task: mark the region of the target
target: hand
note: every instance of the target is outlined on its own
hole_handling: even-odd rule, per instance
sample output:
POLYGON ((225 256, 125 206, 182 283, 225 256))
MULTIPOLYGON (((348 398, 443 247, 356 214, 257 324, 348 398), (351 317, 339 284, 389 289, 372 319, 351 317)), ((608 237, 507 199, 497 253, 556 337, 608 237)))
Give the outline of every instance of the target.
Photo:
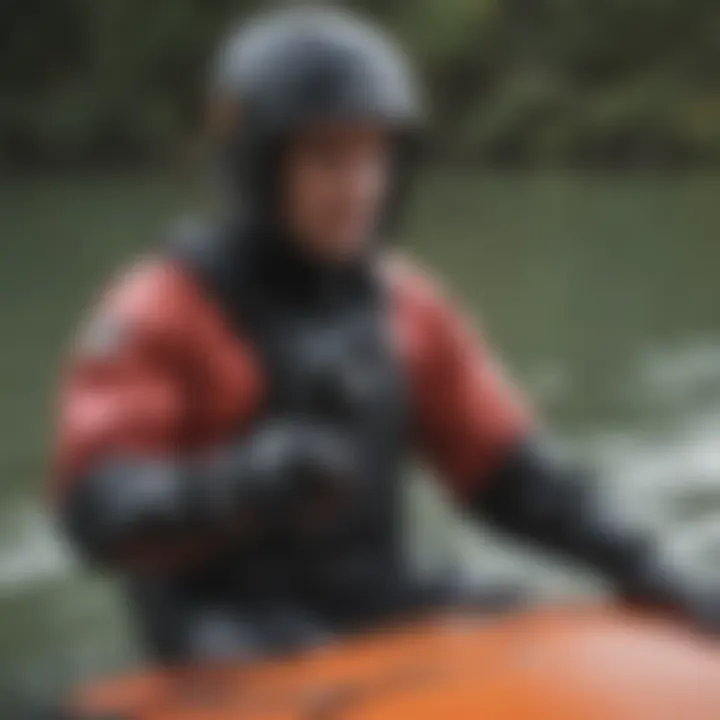
POLYGON ((344 435, 330 427, 293 419, 276 421, 267 424, 237 446, 218 453, 211 461, 207 474, 211 475, 208 491, 215 496, 213 503, 221 513, 236 515, 238 511, 266 515, 273 519, 287 519, 310 512, 325 511, 348 501, 357 485, 358 460, 352 445, 344 435))
POLYGON ((676 578, 670 591, 670 598, 669 609, 692 624, 698 630, 714 635, 720 635, 720 585, 696 578, 676 578))
POLYGON ((626 600, 651 606, 670 613, 689 623, 698 630, 720 636, 720 584, 697 576, 667 562, 655 558, 647 563, 638 579, 634 590, 626 593, 626 600))

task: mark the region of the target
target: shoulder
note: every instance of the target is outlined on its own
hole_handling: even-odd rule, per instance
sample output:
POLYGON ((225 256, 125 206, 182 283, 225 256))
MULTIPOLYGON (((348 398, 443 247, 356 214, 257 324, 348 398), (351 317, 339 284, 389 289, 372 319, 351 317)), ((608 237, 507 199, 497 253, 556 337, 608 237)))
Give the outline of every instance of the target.
POLYGON ((109 281, 96 306, 96 311, 116 315, 151 331, 166 332, 185 328, 194 322, 218 313, 204 281, 208 265, 219 264, 216 259, 219 233, 217 225, 204 219, 186 218, 172 222, 158 251, 140 258, 121 270, 109 281))
POLYGON ((103 355, 122 345, 145 345, 160 346, 179 343, 204 317, 212 314, 212 310, 194 278, 177 263, 159 255, 142 258, 120 271, 107 285, 82 321, 75 348, 92 355, 103 355))
POLYGON ((432 379, 436 379, 456 358, 469 353, 478 341, 442 284, 416 262, 406 256, 394 254, 383 259, 383 271, 391 316, 391 332, 408 374, 421 387, 432 379))
POLYGON ((107 285, 94 309, 95 313, 103 314, 108 313, 125 319, 148 329, 169 330, 187 316, 188 311, 195 312, 194 308, 202 302, 201 292, 195 280, 177 264, 161 256, 152 256, 141 259, 119 272, 107 285))
POLYGON ((389 252, 381 258, 380 264, 383 277, 392 296, 399 300, 411 300, 415 302, 432 302, 439 291, 438 284, 429 271, 413 258, 406 254, 397 252, 389 252))
POLYGON ((410 316, 417 322, 433 324, 449 316, 456 315, 457 305, 443 282, 426 269, 419 263, 405 254, 391 253, 382 259, 382 271, 391 301, 397 312, 404 316, 410 316))

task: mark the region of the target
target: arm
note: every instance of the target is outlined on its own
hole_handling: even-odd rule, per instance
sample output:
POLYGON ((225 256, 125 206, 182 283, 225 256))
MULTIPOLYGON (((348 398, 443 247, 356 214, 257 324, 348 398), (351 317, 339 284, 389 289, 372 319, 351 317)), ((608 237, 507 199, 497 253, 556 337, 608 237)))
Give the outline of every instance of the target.
POLYGON ((450 485, 456 497, 475 516, 491 522, 496 527, 593 566, 615 584, 620 595, 634 602, 663 608, 688 619, 702 629, 717 632, 720 628, 720 596, 717 586, 672 564, 654 535, 627 521, 600 490, 596 479, 556 458, 539 436, 527 412, 523 411, 511 386, 502 377, 484 345, 474 337, 452 306, 431 288, 421 293, 408 296, 415 320, 406 324, 421 328, 422 343, 415 342, 411 372, 420 447, 450 485))
POLYGON ((581 471, 555 458, 540 438, 530 415, 486 346, 444 296, 426 280, 415 289, 414 311, 422 322, 422 343, 417 344, 413 387, 419 447, 450 487, 458 501, 476 517, 489 522, 499 529, 588 563, 628 590, 641 576, 641 567, 654 551, 654 542, 642 532, 621 521, 619 514, 609 507, 593 480, 581 471))
POLYGON ((73 542, 85 556, 102 562, 137 563, 165 555, 171 547, 174 555, 178 538, 197 548, 198 533, 192 532, 201 524, 185 446, 189 427, 189 406, 182 343, 181 317, 192 318, 190 295, 187 284, 164 268, 153 268, 134 272, 112 288, 92 315, 71 354, 62 386, 52 481, 53 498, 61 521, 73 542))
POLYGON ((234 443, 230 443, 201 458, 190 458, 169 454, 136 454, 119 443, 110 448, 74 480, 58 503, 61 518, 71 540, 86 558, 104 564, 156 568, 162 566, 184 564, 218 545, 230 536, 264 530, 283 522, 291 523, 307 492, 312 490, 312 497, 334 501, 336 475, 346 474, 331 431, 281 421, 264 424, 254 432, 234 443))
POLYGON ((468 506, 475 514, 500 530, 533 541, 548 550, 558 552, 596 569, 615 584, 621 594, 639 599, 657 594, 653 587, 657 579, 646 574, 656 558, 657 540, 639 525, 626 521, 617 507, 613 506, 594 476, 586 471, 556 457, 546 441, 531 434, 506 451, 493 471, 485 490, 470 498, 468 506))
POLYGON ((62 393, 54 473, 54 497, 61 519, 71 539, 85 556, 104 563, 143 566, 183 562, 223 541, 229 533, 245 532, 282 515, 291 495, 289 485, 300 478, 309 455, 330 465, 335 447, 318 428, 297 427, 292 421, 266 423, 235 440, 230 439, 241 419, 253 416, 259 398, 257 373, 244 368, 241 344, 213 348, 218 344, 205 310, 198 312, 198 297, 186 282, 165 271, 153 272, 139 283, 133 279, 103 303, 72 356, 62 393), (228 346, 237 361, 229 364, 233 392, 228 403, 228 387, 212 388, 228 369, 228 346), (197 393, 198 362, 202 378, 202 402, 197 393), (222 366, 208 367, 213 358, 224 358, 222 366), (193 355, 193 348, 202 348, 204 362, 193 355))

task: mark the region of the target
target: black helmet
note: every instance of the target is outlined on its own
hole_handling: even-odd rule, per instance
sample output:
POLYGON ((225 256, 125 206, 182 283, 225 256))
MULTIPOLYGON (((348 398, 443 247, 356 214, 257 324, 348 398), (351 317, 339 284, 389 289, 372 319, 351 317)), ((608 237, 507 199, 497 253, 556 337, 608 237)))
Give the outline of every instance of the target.
MULTIPOLYGON (((230 36, 222 46, 214 71, 211 102, 211 126, 217 147, 233 180, 255 202, 267 203, 274 188, 278 154, 284 140, 295 129, 314 120, 344 118, 379 120, 397 131, 399 152, 406 156, 417 139, 424 118, 419 89, 406 57, 394 42, 373 26, 343 11, 320 8, 303 8, 272 12, 252 20, 230 36)), ((403 158, 403 174, 407 175, 406 158, 403 158)))

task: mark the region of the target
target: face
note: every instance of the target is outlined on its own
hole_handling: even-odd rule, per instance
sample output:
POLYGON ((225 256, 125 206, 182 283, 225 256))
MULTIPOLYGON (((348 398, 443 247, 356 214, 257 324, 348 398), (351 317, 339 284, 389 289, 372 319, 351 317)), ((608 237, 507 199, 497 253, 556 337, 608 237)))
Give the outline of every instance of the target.
POLYGON ((284 219, 293 237, 314 255, 326 261, 341 261, 351 259, 361 253, 373 232, 383 210, 390 186, 392 170, 392 151, 390 133, 385 129, 376 125, 338 122, 316 125, 300 132, 291 143, 287 157, 285 181, 284 219))

